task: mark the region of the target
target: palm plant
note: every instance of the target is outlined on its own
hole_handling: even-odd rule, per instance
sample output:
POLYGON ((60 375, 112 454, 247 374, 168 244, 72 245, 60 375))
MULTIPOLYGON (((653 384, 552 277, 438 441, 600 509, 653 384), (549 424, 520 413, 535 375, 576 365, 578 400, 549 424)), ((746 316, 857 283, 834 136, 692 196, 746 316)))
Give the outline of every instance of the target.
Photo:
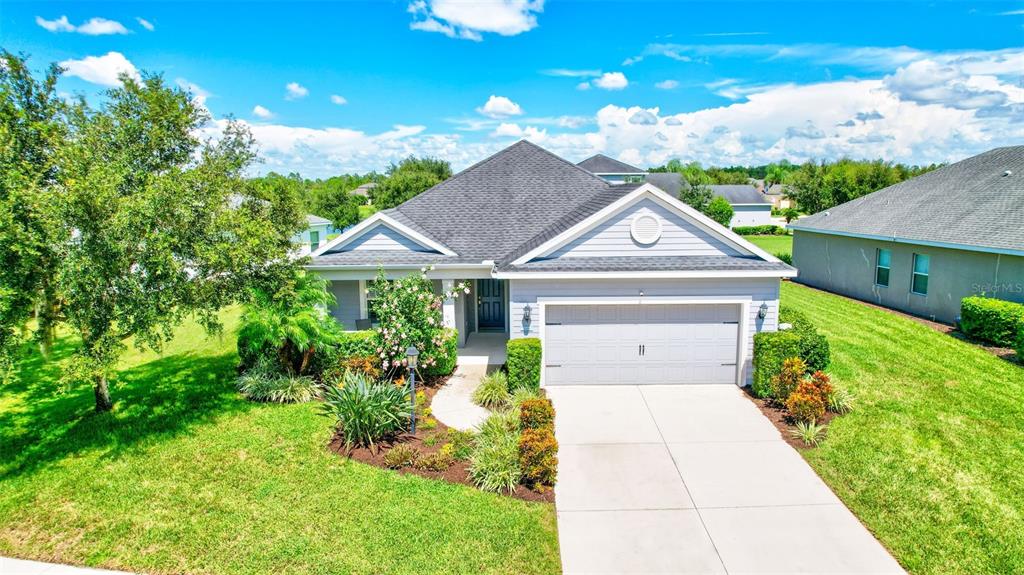
POLYGON ((269 349, 276 350, 278 361, 285 372, 292 374, 301 374, 305 372, 314 353, 324 350, 339 341, 341 334, 340 326, 328 315, 327 308, 335 302, 334 297, 326 288, 326 281, 315 275, 300 271, 292 284, 272 295, 262 291, 254 292, 251 303, 247 305, 241 319, 239 334, 240 351, 256 355, 269 349))

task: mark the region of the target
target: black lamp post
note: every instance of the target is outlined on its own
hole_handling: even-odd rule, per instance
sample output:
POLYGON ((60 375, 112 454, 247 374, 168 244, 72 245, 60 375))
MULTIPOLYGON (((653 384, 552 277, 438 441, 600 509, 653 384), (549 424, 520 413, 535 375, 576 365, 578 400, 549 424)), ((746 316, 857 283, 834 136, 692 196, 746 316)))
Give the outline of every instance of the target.
POLYGON ((416 415, 415 396, 416 392, 415 385, 415 370, 419 353, 417 349, 413 346, 409 346, 406 351, 407 357, 407 363, 409 371, 411 406, 412 408, 410 420, 410 425, 411 433, 415 435, 416 429, 416 415))

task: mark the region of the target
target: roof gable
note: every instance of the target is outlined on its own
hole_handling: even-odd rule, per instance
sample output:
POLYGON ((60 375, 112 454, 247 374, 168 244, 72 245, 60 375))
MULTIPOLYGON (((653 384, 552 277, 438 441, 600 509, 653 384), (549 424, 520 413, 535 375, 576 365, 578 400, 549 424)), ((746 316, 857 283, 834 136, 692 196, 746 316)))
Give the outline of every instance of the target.
POLYGON ((389 215, 389 210, 374 214, 321 247, 312 254, 314 258, 325 255, 356 251, 383 252, 425 252, 452 256, 457 255, 454 251, 406 223, 404 223, 389 215))
POLYGON ((1024 255, 1024 145, 995 149, 927 173, 861 197, 795 222, 794 229, 927 243, 971 249, 1024 255))
POLYGON ((578 163, 577 166, 593 174, 642 174, 646 172, 639 168, 601 154, 597 154, 578 163))

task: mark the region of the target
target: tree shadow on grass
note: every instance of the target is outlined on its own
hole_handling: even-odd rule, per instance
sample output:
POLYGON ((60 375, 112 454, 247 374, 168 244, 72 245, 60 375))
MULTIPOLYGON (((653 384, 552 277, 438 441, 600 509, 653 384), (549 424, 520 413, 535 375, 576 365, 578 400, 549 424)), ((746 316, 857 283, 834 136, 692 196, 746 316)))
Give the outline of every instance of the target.
POLYGON ((0 480, 19 476, 78 453, 100 449, 104 457, 118 457, 138 444, 176 436, 223 415, 247 411, 254 406, 239 396, 233 385, 237 357, 232 352, 214 356, 183 353, 158 358, 120 371, 112 381, 111 393, 115 403, 114 411, 107 413, 95 413, 92 389, 85 385, 61 393, 57 385, 60 375, 60 360, 67 358, 73 350, 71 341, 62 341, 55 347, 52 359, 44 362, 37 354, 27 357, 20 366, 18 379, 2 388, 3 394, 21 396, 21 404, 0 412, 0 480))

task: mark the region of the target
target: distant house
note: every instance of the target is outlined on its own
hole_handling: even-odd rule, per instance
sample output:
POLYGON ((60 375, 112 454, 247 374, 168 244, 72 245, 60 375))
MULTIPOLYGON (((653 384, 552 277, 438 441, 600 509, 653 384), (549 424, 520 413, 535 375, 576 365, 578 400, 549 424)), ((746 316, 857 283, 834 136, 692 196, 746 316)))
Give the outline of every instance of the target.
POLYGON ((799 270, 798 282, 947 323, 957 321, 962 297, 978 294, 1024 303, 1024 145, 996 149, 922 175, 802 219, 789 227, 794 230, 793 263, 799 270))
MULTIPOLYGON (((682 174, 674 172, 647 172, 598 153, 576 165, 614 184, 639 183, 648 182, 674 197, 678 197, 683 188, 689 185, 682 174)), ((711 185, 710 187, 715 195, 725 197, 733 207, 734 215, 729 227, 761 225, 770 225, 772 204, 758 191, 751 185, 711 185)))
POLYGON ((366 198, 367 204, 372 205, 372 192, 378 185, 374 182, 369 182, 359 186, 350 192, 353 195, 360 196, 366 198))
POLYGON ((715 196, 723 197, 728 201, 734 210, 734 214, 729 227, 770 225, 773 223, 771 217, 772 204, 763 193, 751 185, 740 184, 736 185, 713 185, 709 186, 715 196))
POLYGON ((795 207, 796 203, 787 196, 787 186, 780 184, 773 184, 766 189, 764 180, 753 180, 755 187, 762 191, 765 198, 772 204, 773 208, 779 210, 795 207))
POLYGON ((293 242, 299 246, 300 255, 305 255, 314 251, 327 241, 328 237, 331 233, 335 233, 334 227, 331 221, 315 215, 306 215, 307 228, 293 237, 293 242))

